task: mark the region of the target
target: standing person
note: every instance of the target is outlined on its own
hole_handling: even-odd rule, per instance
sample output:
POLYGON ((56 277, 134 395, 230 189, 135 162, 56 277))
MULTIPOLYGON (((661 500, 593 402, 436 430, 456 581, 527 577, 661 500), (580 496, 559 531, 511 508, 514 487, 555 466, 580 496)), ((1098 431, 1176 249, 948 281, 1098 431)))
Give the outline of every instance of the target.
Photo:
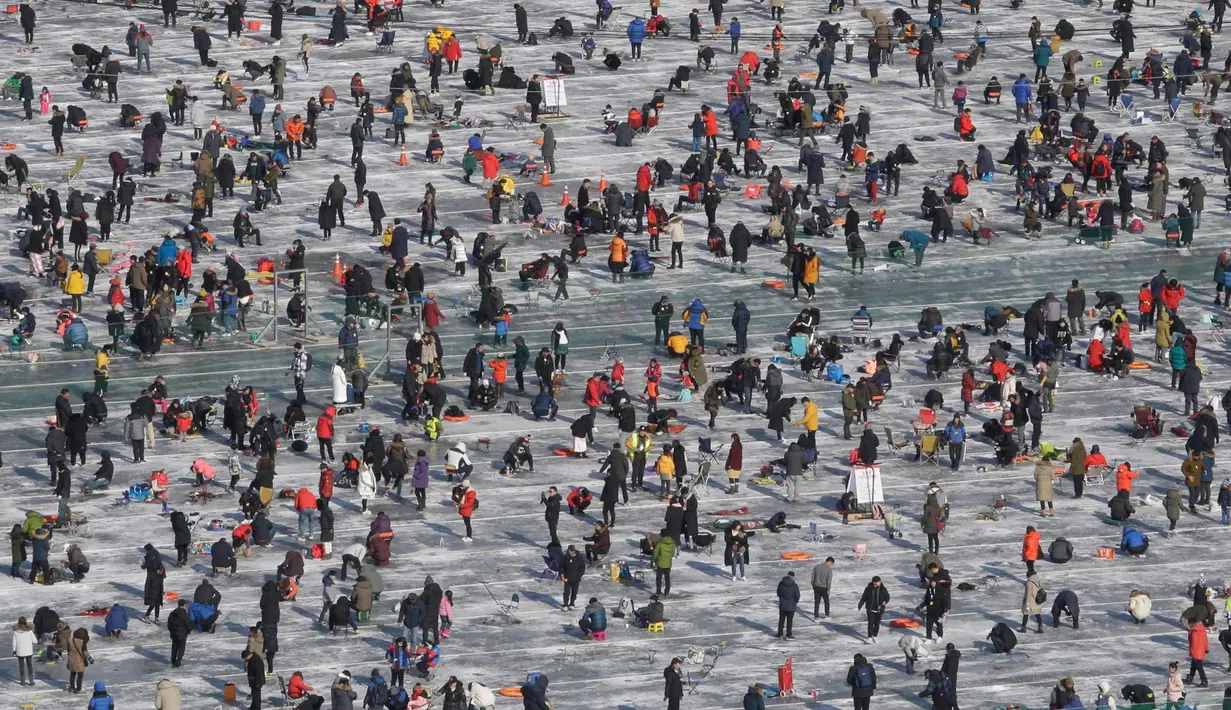
POLYGON ((949 442, 949 456, 951 463, 951 470, 956 471, 963 458, 966 435, 966 431, 960 414, 955 414, 951 422, 945 428, 946 436, 949 442))
POLYGON ((463 520, 466 534, 463 538, 463 542, 471 542, 473 533, 471 522, 471 517, 478 504, 476 492, 472 488, 470 478, 465 478, 454 491, 454 502, 458 512, 463 520))
POLYGON ((875 643, 878 637, 881 619, 889 601, 890 597, 879 576, 874 576, 871 581, 866 587, 857 605, 857 609, 866 609, 867 619, 867 642, 875 643))
POLYGON ((1202 621, 1198 620, 1188 628, 1188 653, 1190 657, 1190 668, 1184 683, 1191 684, 1196 676, 1200 676, 1200 682, 1197 687, 1204 688, 1209 686, 1204 666, 1204 661, 1209 649, 1209 642, 1206 627, 1202 621))
POLYGON ((545 507, 544 517, 549 530, 550 540, 552 544, 559 544, 557 533, 557 529, 559 521, 562 497, 555 486, 551 486, 546 492, 542 494, 540 502, 545 507))
POLYGON ((928 564, 924 601, 927 639, 931 640, 934 628, 938 640, 943 640, 943 622, 950 610, 951 600, 951 579, 949 573, 936 562, 928 564))
POLYGON ((82 686, 85 668, 92 663, 93 659, 88 650, 89 636, 88 631, 84 628, 80 628, 73 632, 67 648, 67 668, 69 672, 69 692, 79 694, 83 693, 82 686))
POLYGON ((293 404, 302 405, 306 403, 306 397, 304 391, 304 384, 307 373, 312 365, 311 357, 304 349, 302 343, 296 342, 293 347, 293 356, 291 365, 287 373, 292 375, 296 394, 293 404))
POLYGON ((1087 469, 1087 453, 1083 442, 1079 437, 1074 439, 1069 449, 1069 474, 1073 480, 1074 492, 1073 498, 1081 498, 1083 494, 1087 469))
POLYGON ((182 661, 186 648, 186 642, 191 630, 191 625, 187 609, 188 601, 180 598, 176 608, 168 616, 166 624, 171 641, 170 659, 172 667, 177 668, 181 667, 182 661))
POLYGON ((836 561, 832 556, 826 558, 823 563, 818 564, 813 568, 811 576, 811 583, 814 595, 814 620, 819 620, 821 605, 823 601, 826 618, 830 613, 830 592, 833 580, 833 567, 836 561))
POLYGON ((655 335, 654 346, 658 346, 661 338, 661 341, 665 347, 668 336, 671 320, 674 313, 674 307, 669 301, 668 296, 664 295, 651 307, 651 312, 654 318, 655 326, 655 335))
POLYGON ((260 710, 262 689, 265 682, 265 665, 259 654, 246 650, 240 655, 245 663, 245 669, 251 696, 250 710, 260 710))
POLYGON ((800 597, 800 591, 794 577, 794 571, 789 571, 785 577, 779 582, 776 592, 778 600, 779 617, 778 622, 777 638, 782 638, 785 624, 786 639, 794 639, 792 630, 793 620, 800 597))
POLYGON ((680 702, 684 695, 683 674, 681 670, 682 660, 676 656, 664 671, 665 684, 664 689, 664 698, 667 702, 667 710, 679 710, 680 702))
POLYGON ((1037 623, 1036 633, 1043 634, 1043 626, 1041 614, 1042 604, 1045 600, 1046 596, 1042 581, 1038 574, 1032 570, 1028 574, 1025 584, 1024 595, 1022 605, 1022 623, 1018 632, 1023 633, 1027 632, 1027 623, 1032 615, 1037 623))
POLYGON ((151 613, 153 613, 153 620, 157 623, 163 601, 163 589, 166 572, 162 562, 160 552, 149 543, 144 546, 144 557, 140 567, 145 570, 146 576, 143 592, 143 600, 147 607, 143 620, 149 622, 151 613))
POLYGON ((870 706, 870 700, 874 693, 877 685, 875 670, 862 654, 854 654, 853 665, 849 667, 846 679, 847 685, 851 687, 855 710, 868 710, 870 706))
POLYGON ((664 528, 660 532, 659 539, 653 548, 652 556, 655 572, 656 594, 663 596, 669 596, 671 587, 671 568, 676 552, 675 540, 668 534, 668 530, 664 528))
POLYGON ((18 623, 13 627, 12 644, 13 655, 17 658, 21 685, 34 685, 34 676, 32 664, 32 658, 38 641, 25 616, 19 618, 18 623))
POLYGON ((564 588, 561 609, 571 610, 575 608, 580 582, 586 568, 586 561, 573 544, 568 546, 561 569, 564 588))

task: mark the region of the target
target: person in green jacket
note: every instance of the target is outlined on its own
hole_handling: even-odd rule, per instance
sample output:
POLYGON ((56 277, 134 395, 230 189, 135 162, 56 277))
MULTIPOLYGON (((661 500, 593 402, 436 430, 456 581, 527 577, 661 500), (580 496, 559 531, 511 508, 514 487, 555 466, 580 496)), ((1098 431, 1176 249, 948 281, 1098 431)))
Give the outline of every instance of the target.
POLYGON ((464 156, 462 162, 462 168, 464 172, 464 181, 469 184, 471 181, 471 177, 477 166, 477 160, 473 151, 467 151, 464 156))
POLYGON ((668 535, 667 530, 662 529, 658 540, 653 549, 652 557, 656 575, 656 593, 665 596, 670 595, 671 583, 670 574, 673 561, 676 554, 676 548, 674 540, 668 535))
POLYGON ((524 375, 525 371, 528 366, 531 356, 522 336, 516 336, 513 341, 515 346, 514 361, 515 378, 517 385, 517 393, 521 394, 525 392, 524 383, 524 375))

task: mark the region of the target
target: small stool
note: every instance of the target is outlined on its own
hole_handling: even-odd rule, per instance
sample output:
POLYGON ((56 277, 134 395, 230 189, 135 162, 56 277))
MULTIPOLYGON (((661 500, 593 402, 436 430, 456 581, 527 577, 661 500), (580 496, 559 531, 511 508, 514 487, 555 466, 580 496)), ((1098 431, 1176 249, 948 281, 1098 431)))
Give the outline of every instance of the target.
MULTIPOLYGON (((591 636, 591 640, 598 641, 607 641, 607 635, 605 630, 600 631, 596 631, 592 632, 591 636)), ((661 624, 658 625, 661 627, 661 624)))
POLYGON ((664 632, 664 622, 652 622, 647 625, 647 629, 649 632, 660 633, 664 632))
POLYGON ((491 440, 487 438, 481 438, 476 441, 476 447, 484 451, 490 450, 491 440))

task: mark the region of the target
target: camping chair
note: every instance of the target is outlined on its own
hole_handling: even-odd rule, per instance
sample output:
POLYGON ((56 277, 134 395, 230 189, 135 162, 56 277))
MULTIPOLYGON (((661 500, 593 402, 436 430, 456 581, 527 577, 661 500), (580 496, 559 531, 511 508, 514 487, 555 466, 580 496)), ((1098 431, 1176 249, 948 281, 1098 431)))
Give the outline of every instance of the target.
POLYGON ((1186 145, 1197 149, 1201 149, 1200 140, 1200 134, 1199 129, 1190 127, 1185 127, 1186 137, 1186 145))
POLYGON ((711 438, 699 438, 699 451, 701 458, 700 467, 711 468, 718 463, 718 457, 724 446, 720 444, 714 449, 711 438))
POLYGON ((893 453, 900 456, 906 451, 906 447, 909 445, 909 441, 905 439, 898 440, 894 438, 892 430, 888 426, 884 427, 885 439, 885 443, 893 453))
POLYGON ((798 366, 803 357, 807 354, 807 350, 809 341, 809 337, 802 335, 795 335, 790 338, 790 354, 795 360, 795 365, 798 366))
POLYGON ((541 582, 544 578, 550 581, 557 581, 562 579, 562 575, 559 563, 547 555, 543 555, 542 558, 545 564, 545 568, 541 572, 538 578, 541 582))
POLYGON ((1132 416, 1134 423, 1134 429, 1131 436, 1141 445, 1145 439, 1160 436, 1163 429, 1163 420, 1156 410, 1148 405, 1138 405, 1133 408, 1132 416))
POLYGON ((922 436, 925 434, 933 432, 937 423, 935 410, 925 408, 919 410, 919 416, 911 422, 917 435, 922 436))
POLYGON ((699 532, 693 538, 694 551, 698 553, 703 552, 709 555, 713 555, 713 545, 716 539, 714 534, 706 532, 699 532))
POLYGON ((1178 97, 1169 101, 1168 109, 1161 120, 1164 122, 1172 122, 1176 121, 1182 102, 1178 97))
POLYGON ((1107 476, 1110 471, 1115 470, 1115 462, 1109 463, 1111 464, 1088 467, 1086 472, 1085 481, 1085 485, 1103 485, 1106 481, 1107 476))
POLYGON ((87 158, 87 155, 78 155, 73 166, 68 171, 60 173, 60 177, 66 179, 66 185, 71 187, 82 170, 87 158))
POLYGON ((1132 94, 1124 93, 1120 97, 1120 101, 1113 107, 1113 111, 1118 117, 1123 118, 1131 117, 1135 113, 1133 107, 1134 102, 1132 94))
POLYGON ((807 542, 819 544, 823 542, 824 537, 823 533, 819 530, 817 523, 814 521, 810 521, 808 529, 809 531, 805 537, 805 541, 807 542))
POLYGON ((922 435, 917 446, 917 459, 924 463, 929 462, 935 465, 939 465, 938 457, 940 452, 940 436, 935 433, 927 433, 922 435))
POLYGON ((396 30, 390 30, 386 29, 381 32, 381 37, 377 45, 378 52, 380 52, 392 54, 394 42, 396 34, 396 30))
POLYGON ((293 704, 289 695, 286 683, 283 677, 279 674, 277 676, 282 703, 283 707, 291 707, 293 704))

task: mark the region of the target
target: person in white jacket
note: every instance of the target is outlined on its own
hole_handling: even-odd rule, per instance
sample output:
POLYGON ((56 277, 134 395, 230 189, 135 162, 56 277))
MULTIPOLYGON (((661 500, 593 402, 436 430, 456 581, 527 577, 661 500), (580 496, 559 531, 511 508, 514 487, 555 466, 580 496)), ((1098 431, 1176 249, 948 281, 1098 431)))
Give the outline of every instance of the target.
POLYGON ((34 686, 34 675, 32 665, 32 658, 37 644, 37 640, 32 627, 27 623, 27 619, 23 615, 13 629, 12 644, 13 655, 17 657, 20 675, 20 684, 34 686))
POLYGON ((1134 620, 1134 624, 1144 624, 1151 612, 1152 608, 1152 601, 1150 596, 1146 590, 1132 590, 1127 608, 1134 620))
POLYGON ((203 135, 204 129, 208 127, 210 122, 207 116, 207 108, 205 102, 194 96, 190 97, 190 119, 194 132, 194 140, 201 140, 203 135))
POLYGON ((449 482, 453 481, 454 475, 458 476, 459 480, 465 480, 473 471, 473 465, 467 454, 466 443, 460 442, 446 453, 445 467, 449 482))
POLYGON ((368 501, 375 496, 377 483, 375 472, 373 471, 371 459, 366 455, 359 467, 358 486, 357 485, 358 493, 361 503, 361 514, 367 515, 371 515, 371 511, 368 510, 368 501))
POLYGON ((156 695, 154 704, 155 710, 181 710, 182 702, 180 691, 171 680, 164 678, 156 684, 156 695))
POLYGON ((342 406, 349 403, 348 388, 348 380, 343 361, 339 358, 331 370, 332 398, 335 405, 342 406))
POLYGON ((495 697, 491 690, 482 684, 477 682, 470 682, 467 687, 470 701, 470 707, 485 710, 495 708, 495 697))
POLYGON ((1098 683, 1097 687, 1099 692, 1096 701, 1095 707, 1106 710, 1117 710, 1117 704, 1115 696, 1111 691, 1111 687, 1108 681, 1104 680, 1098 683))

